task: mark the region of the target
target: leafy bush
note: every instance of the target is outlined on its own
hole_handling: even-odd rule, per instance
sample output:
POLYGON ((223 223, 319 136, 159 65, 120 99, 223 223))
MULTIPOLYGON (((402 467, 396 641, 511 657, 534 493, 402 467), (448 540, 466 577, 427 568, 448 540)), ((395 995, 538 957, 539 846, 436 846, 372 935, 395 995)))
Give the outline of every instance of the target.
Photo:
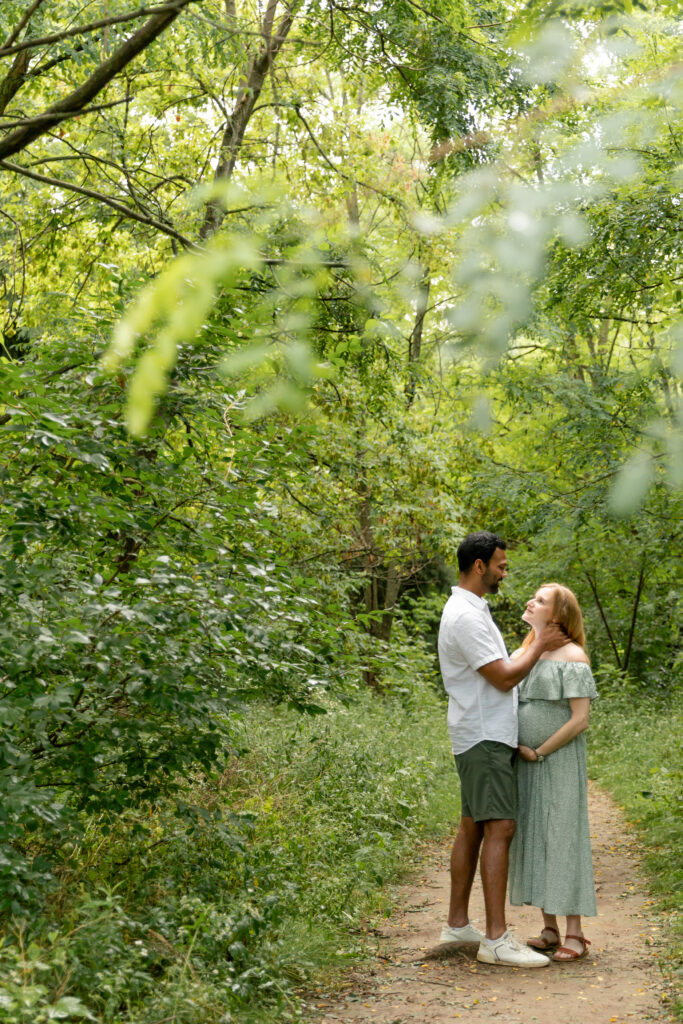
POLYGON ((61 864, 61 884, 39 917, 15 923, 0 950, 0 1023, 21 1024, 69 1011, 71 1020, 89 1012, 96 1021, 144 1024, 169 1018, 183 1024, 296 1018, 296 989, 321 969, 358 952, 356 930, 363 915, 386 904, 386 885, 412 856, 416 844, 435 821, 455 815, 457 804, 442 703, 426 685, 418 703, 415 685, 407 708, 404 694, 383 700, 367 695, 351 706, 330 705, 326 715, 303 716, 297 711, 261 705, 243 714, 233 736, 243 755, 228 756, 224 771, 197 777, 174 797, 138 810, 125 810, 117 824, 101 815, 61 864))
POLYGON ((234 710, 263 697, 309 708, 319 691, 333 684, 340 694, 357 686, 363 650, 350 608, 356 580, 332 559, 308 572, 278 554, 283 544, 268 489, 277 474, 287 474, 292 454, 285 439, 269 438, 257 430, 241 440, 242 469, 231 469, 230 456, 217 455, 216 438, 225 432, 222 404, 214 390, 201 402, 198 394, 168 397, 163 422, 143 446, 129 439, 121 422, 120 385, 92 372, 83 385, 71 367, 93 362, 89 342, 82 338, 36 352, 31 371, 0 361, 0 381, 8 393, 21 390, 22 402, 0 422, 0 595, 4 611, 0 627, 0 912, 20 913, 54 883, 54 867, 64 842, 78 843, 88 815, 107 814, 113 823, 129 807, 165 798, 193 769, 215 770, 229 744, 234 710), (184 417, 191 417, 198 441, 185 437, 184 417))
MULTIPOLYGON (((683 937, 680 912, 683 901, 683 871, 679 852, 683 845, 683 827, 680 814, 681 787, 683 779, 683 744, 681 740, 683 720, 680 690, 666 696, 661 693, 643 697, 642 687, 638 682, 621 677, 601 689, 601 696, 592 715, 589 733, 589 769, 592 777, 613 794, 642 839, 649 885, 658 905, 668 918, 672 941, 661 952, 663 969, 672 978, 673 1002, 680 990, 683 937)), ((679 1000, 676 1007, 679 1017, 683 1020, 683 1002, 679 1000)))

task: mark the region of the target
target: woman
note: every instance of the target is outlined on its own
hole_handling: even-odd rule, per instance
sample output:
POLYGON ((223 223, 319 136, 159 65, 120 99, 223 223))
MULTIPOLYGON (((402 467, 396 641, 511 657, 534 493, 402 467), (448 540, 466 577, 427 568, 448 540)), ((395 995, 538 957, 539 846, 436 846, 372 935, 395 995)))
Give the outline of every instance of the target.
POLYGON ((558 622, 568 635, 567 645, 543 655, 519 687, 519 756, 517 763, 518 816, 516 833, 510 852, 510 900, 513 905, 531 904, 542 909, 543 927, 539 935, 526 941, 538 950, 555 950, 552 960, 564 963, 584 958, 588 952, 589 941, 582 935, 581 916, 597 916, 587 808, 587 781, 585 731, 589 723, 590 702, 598 695, 587 658, 581 610, 573 593, 565 587, 552 582, 541 587, 527 605, 522 618, 532 627, 520 650, 524 650, 550 621, 558 622), (561 947, 557 916, 566 916, 565 942, 561 947))

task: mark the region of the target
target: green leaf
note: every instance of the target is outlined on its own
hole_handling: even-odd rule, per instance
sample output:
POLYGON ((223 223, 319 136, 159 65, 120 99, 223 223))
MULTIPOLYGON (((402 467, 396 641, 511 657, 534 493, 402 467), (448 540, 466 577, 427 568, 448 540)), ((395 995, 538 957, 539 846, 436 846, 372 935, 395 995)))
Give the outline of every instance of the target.
POLYGON ((653 479, 655 464, 651 453, 647 451, 639 451, 628 460, 619 471, 611 491, 609 501, 610 507, 616 515, 626 516, 631 514, 643 503, 653 479))
POLYGON ((79 999, 72 997, 62 997, 54 1004, 47 1009, 47 1020, 63 1020, 73 1017, 95 1021, 96 1019, 87 1007, 79 999))

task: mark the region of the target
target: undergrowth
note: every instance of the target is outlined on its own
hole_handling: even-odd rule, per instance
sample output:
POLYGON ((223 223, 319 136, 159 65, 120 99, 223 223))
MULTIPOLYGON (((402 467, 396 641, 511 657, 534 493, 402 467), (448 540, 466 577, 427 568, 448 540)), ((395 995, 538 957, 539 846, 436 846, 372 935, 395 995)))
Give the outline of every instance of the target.
POLYGON ((302 1011, 296 991, 345 963, 361 950, 360 925, 365 915, 383 912, 388 885, 411 859, 420 838, 455 816, 457 805, 442 704, 425 688, 418 707, 369 694, 351 707, 337 706, 317 717, 265 706, 246 715, 234 739, 239 750, 220 777, 193 779, 178 803, 150 808, 147 815, 123 815, 113 832, 93 821, 84 845, 65 854, 60 887, 38 917, 12 923, 0 949, 0 1021, 4 1024, 36 1024, 49 1019, 89 1019, 108 1024, 261 1024, 298 1019, 302 1011))
MULTIPOLYGON (((235 752, 222 775, 189 779, 179 800, 121 816, 114 828, 103 820, 91 821, 80 846, 63 850, 58 887, 38 913, 9 924, 0 943, 0 1024, 41 1024, 49 1020, 92 1020, 102 1024, 270 1024, 301 1021, 305 1013, 298 992, 332 982, 337 971, 363 951, 363 921, 390 911, 392 884, 414 865, 420 841, 430 835, 443 835, 457 817, 457 786, 448 747, 444 703, 425 687, 419 698, 364 696, 351 705, 330 705, 327 714, 312 717, 266 705, 246 713, 234 734, 235 752)), ((612 792, 641 836, 653 899, 670 919, 673 943, 659 949, 669 979, 680 961, 681 937, 674 920, 680 905, 682 827, 676 803, 680 790, 680 706, 603 686, 591 720, 589 766, 593 778, 612 792)))
POLYGON ((592 714, 589 734, 589 770, 592 778, 612 793, 641 839, 648 885, 653 898, 653 908, 661 911, 667 923, 668 936, 663 938, 658 950, 665 981, 664 1002, 669 1003, 678 1020, 683 1020, 683 1002, 681 998, 681 982, 683 978, 683 932, 680 915, 683 903, 683 863, 680 856, 683 845, 683 820, 681 816, 681 784, 683 777, 681 696, 643 696, 643 692, 622 682, 620 686, 604 691, 592 714))

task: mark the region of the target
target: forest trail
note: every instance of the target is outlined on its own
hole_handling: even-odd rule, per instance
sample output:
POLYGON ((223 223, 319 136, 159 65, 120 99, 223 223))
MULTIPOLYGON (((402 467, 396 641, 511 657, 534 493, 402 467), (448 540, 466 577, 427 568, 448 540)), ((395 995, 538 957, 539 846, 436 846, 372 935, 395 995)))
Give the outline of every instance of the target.
MULTIPOLYGON (((599 917, 585 920, 585 935, 592 941, 590 956, 579 962, 536 969, 511 969, 477 963, 475 945, 457 948, 437 944, 445 917, 449 887, 448 861, 451 839, 429 848, 420 878, 403 889, 396 909, 380 930, 371 933, 378 943, 374 960, 355 974, 339 995, 310 1001, 311 1019, 323 1024, 447 1024, 458 1018, 482 1024, 515 1024, 533 1022, 548 1024, 635 1024, 647 1021, 665 1022, 671 1019, 662 1001, 662 980, 656 957, 661 927, 638 871, 639 849, 618 808, 605 792, 591 784, 589 809, 599 917)), ((538 912, 530 907, 509 908, 508 922, 519 938, 538 933, 538 912)), ((482 891, 478 874, 471 904, 471 918, 481 926, 484 920, 482 891)))

